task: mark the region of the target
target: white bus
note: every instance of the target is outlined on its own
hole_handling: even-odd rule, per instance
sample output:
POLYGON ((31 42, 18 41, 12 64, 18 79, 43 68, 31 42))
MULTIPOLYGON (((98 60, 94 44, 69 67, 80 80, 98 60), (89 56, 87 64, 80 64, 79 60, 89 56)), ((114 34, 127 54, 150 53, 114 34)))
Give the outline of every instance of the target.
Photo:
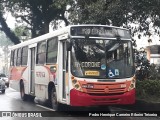
POLYGON ((100 25, 72 25, 35 38, 29 40, 13 46, 11 49, 10 76, 10 87, 16 90, 20 91, 22 100, 24 99, 29 95, 37 97, 37 98, 51 101, 52 107, 57 110, 59 109, 61 104, 64 104, 72 106, 93 106, 102 105, 125 104, 133 104, 135 101, 135 83, 136 81, 134 75, 135 70, 134 67, 133 54, 131 38, 129 30, 122 28, 112 26, 100 25))

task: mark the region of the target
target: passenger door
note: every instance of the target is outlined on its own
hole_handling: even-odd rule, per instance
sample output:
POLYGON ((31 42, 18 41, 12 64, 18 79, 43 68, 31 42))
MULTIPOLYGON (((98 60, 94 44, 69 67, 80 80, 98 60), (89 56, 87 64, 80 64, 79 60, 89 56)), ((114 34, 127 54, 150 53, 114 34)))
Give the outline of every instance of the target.
POLYGON ((29 67, 30 65, 29 70, 30 71, 29 74, 30 72, 29 77, 30 79, 29 84, 30 82, 29 87, 29 94, 34 95, 35 95, 35 57, 36 45, 31 45, 33 46, 29 46, 29 52, 30 50, 29 56, 30 54, 29 61, 30 61, 29 64, 30 64, 29 67))

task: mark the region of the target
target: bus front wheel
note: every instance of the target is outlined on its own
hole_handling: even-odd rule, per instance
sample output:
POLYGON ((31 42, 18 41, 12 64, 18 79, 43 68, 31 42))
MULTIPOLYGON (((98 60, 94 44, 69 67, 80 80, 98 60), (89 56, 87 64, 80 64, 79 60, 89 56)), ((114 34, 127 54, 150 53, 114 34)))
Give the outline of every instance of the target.
POLYGON ((55 88, 52 88, 51 96, 51 100, 52 108, 57 111, 59 110, 60 106, 60 105, 57 100, 57 96, 55 88))

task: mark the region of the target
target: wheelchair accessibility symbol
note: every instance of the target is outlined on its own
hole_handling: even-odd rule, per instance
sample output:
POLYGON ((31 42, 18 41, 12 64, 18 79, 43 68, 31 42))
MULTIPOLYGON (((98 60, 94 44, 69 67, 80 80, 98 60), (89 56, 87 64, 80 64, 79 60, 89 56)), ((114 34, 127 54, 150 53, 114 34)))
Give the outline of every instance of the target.
POLYGON ((109 70, 108 75, 110 77, 114 77, 115 76, 111 70, 109 70))
POLYGON ((111 77, 118 76, 119 76, 119 70, 117 69, 109 69, 108 73, 108 77, 113 78, 111 77))

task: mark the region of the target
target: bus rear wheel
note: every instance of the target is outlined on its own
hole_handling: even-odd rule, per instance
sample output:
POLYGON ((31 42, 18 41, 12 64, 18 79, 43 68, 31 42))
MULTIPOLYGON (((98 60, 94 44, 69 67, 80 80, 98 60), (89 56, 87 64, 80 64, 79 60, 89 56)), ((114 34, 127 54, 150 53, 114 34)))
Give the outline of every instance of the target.
POLYGON ((24 89, 24 84, 22 79, 20 82, 20 95, 22 100, 25 101, 26 99, 26 95, 24 89))
POLYGON ((1 91, 3 92, 2 93, 4 94, 5 93, 5 89, 1 91))
POLYGON ((51 95, 51 100, 52 108, 57 111, 61 110, 60 109, 60 103, 58 103, 57 98, 57 96, 55 88, 52 88, 51 95))

